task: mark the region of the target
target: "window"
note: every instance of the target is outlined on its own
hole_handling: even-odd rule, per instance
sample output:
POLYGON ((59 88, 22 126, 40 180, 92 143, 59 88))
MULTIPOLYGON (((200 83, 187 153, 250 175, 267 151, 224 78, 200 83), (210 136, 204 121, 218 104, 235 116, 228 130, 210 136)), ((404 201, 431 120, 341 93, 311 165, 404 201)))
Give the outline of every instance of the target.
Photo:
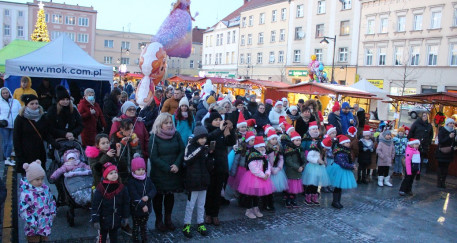
POLYGON ((61 24, 63 23, 63 19, 62 15, 58 14, 53 14, 52 19, 52 23, 57 24, 61 24))
POLYGON ((257 53, 257 64, 262 64, 263 62, 263 53, 257 53))
POLYGON ((277 10, 273 10, 272 13, 272 22, 276 22, 277 20, 277 10))
POLYGON ((236 61, 235 52, 232 52, 231 55, 231 62, 234 64, 236 64, 236 61))
POLYGON ((17 36, 20 37, 24 37, 24 30, 23 26, 17 26, 17 36))
POLYGON ((240 64, 244 64, 244 54, 240 54, 240 64))
POLYGON ((219 46, 219 34, 217 34, 216 37, 216 46, 219 46))
POLYGON ((223 45, 223 34, 220 34, 219 45, 223 45))
POLYGON ((410 64, 411 66, 415 66, 419 65, 420 53, 419 54, 420 50, 420 47, 418 46, 412 46, 411 49, 411 60, 410 64))
POLYGON ((209 55, 205 54, 205 58, 204 61, 205 59, 204 64, 207 65, 208 63, 208 56, 209 55))
POLYGON ((284 51, 279 51, 278 58, 278 63, 283 63, 284 61, 284 51))
POLYGON ((249 52, 246 57, 246 64, 251 64, 251 55, 249 52))
POLYGON ((301 51, 299 50, 294 50, 294 63, 299 63, 301 58, 301 51))
POLYGON ((315 33, 316 38, 319 37, 323 37, 324 35, 324 24, 319 24, 317 25, 316 26, 316 35, 315 33))
POLYGON ((242 20, 241 25, 243 28, 246 27, 246 17, 243 17, 242 20))
POLYGON ((18 15, 19 17, 23 17, 23 11, 18 11, 18 15))
POLYGON ((104 40, 104 47, 107 48, 113 48, 114 44, 114 41, 112 40, 104 40))
POLYGON ((88 34, 84 34, 78 33, 78 40, 76 40, 80 43, 88 43, 88 34))
POLYGON ((76 23, 76 18, 73 16, 65 16, 65 24, 68 25, 75 25, 76 23))
POLYGON ((286 20, 286 10, 287 12, 286 8, 282 8, 284 9, 281 9, 281 20, 284 20, 282 21, 286 20))
POLYGON ((107 64, 112 64, 113 57, 109 56, 105 56, 104 59, 104 63, 107 64))
POLYGON ((247 43, 248 45, 252 45, 252 34, 248 34, 248 38, 247 43))
POLYGON ((295 30, 295 40, 301 40, 303 38, 304 34, 302 28, 303 27, 296 27, 295 30))
POLYGON ((274 52, 270 52, 269 57, 269 63, 271 64, 275 63, 275 56, 274 52))
POLYGON ((349 35, 350 33, 350 22, 348 21, 341 21, 340 26, 340 35, 342 36, 349 35))
POLYGON ((211 47, 213 43, 212 40, 213 40, 213 36, 211 34, 209 44, 210 48, 211 47))
POLYGON ((397 32, 404 32, 406 30, 405 27, 406 17, 404 16, 399 16, 397 20, 397 32))
POLYGON ((387 33, 388 31, 388 18, 381 18, 380 25, 380 33, 387 33))
POLYGON ((209 64, 213 63, 212 62, 212 54, 209 54, 209 64))
POLYGON ((325 0, 321 1, 318 1, 318 6, 317 13, 320 14, 324 14, 326 11, 326 4, 325 0))
POLYGON ((251 26, 253 26, 253 16, 251 16, 253 15, 249 16, 249 21, 248 25, 251 26))
POLYGON ((48 23, 49 23, 49 14, 46 13, 45 16, 45 22, 48 23))
POLYGON ((342 10, 344 10, 351 9, 352 7, 351 0, 340 0, 340 1, 342 4, 342 10))
POLYGON ((259 24, 265 24, 265 13, 260 13, 259 20, 259 24))
POLYGON ((373 19, 369 19, 367 23, 367 33, 365 34, 375 34, 375 20, 373 19))
POLYGON ((276 40, 276 31, 271 31, 271 37, 270 42, 275 42, 276 40))
POLYGON ((373 50, 371 49, 366 49, 365 65, 367 66, 371 66, 373 62, 373 50))
POLYGON ((414 30, 422 30, 422 23, 423 15, 421 14, 416 14, 418 15, 414 15, 413 31, 414 30))
POLYGON ((130 63, 130 59, 128 58, 123 58, 125 57, 121 58, 121 64, 129 65, 130 63))
POLYGON ((61 32, 57 31, 52 31, 51 34, 51 40, 58 38, 61 34, 61 32))
POLYGON ((72 41, 75 41, 75 33, 73 32, 69 32, 65 33, 72 41))
POLYGON ((339 48, 339 62, 347 62, 348 58, 348 48, 346 47, 341 47, 343 48, 339 48))
POLYGON ((243 46, 245 45, 245 35, 241 35, 240 45, 243 46))
POLYGON ((264 42, 264 37, 263 32, 260 32, 258 35, 258 44, 263 44, 264 42))
POLYGON ((236 43, 236 31, 233 31, 232 36, 232 43, 236 43))
POLYGON ((457 26, 457 8, 454 8, 453 21, 453 25, 454 27, 457 26))
POLYGON ((297 5, 297 9, 296 16, 297 18, 301 18, 304 17, 304 6, 302 5, 297 5))
POLYGON ((394 65, 399 66, 403 65, 403 55, 404 51, 403 47, 395 47, 394 54, 394 65))
POLYGON ((222 53, 219 53, 218 63, 221 64, 222 64, 222 53))
POLYGON ((130 49, 130 42, 122 41, 121 44, 121 48, 124 49, 130 49))
POLYGON ((215 60, 215 65, 219 64, 219 53, 216 53, 215 60))
POLYGON ((226 52, 226 57, 225 64, 230 64, 230 53, 228 52, 226 52))
POLYGON ((315 49, 314 53, 316 56, 316 60, 318 61, 322 61, 323 57, 322 56, 323 54, 322 49, 315 49))
POLYGON ((450 49, 450 65, 453 66, 457 66, 457 44, 451 44, 450 49))
POLYGON ((432 45, 428 46, 428 65, 431 66, 436 66, 437 64, 438 46, 436 45, 432 45))
POLYGON ((227 32, 227 44, 230 44, 231 37, 230 39, 231 35, 230 37, 231 32, 227 32))
POLYGON ((194 67, 194 61, 192 60, 191 61, 190 59, 189 66, 192 70, 194 67))
POLYGON ((89 19, 84 17, 79 17, 78 21, 78 25, 81 26, 88 26, 89 24, 89 19))
POLYGON ((4 35, 5 36, 10 36, 11 34, 11 30, 10 25, 6 25, 5 23, 4 28, 4 33, 3 31, 4 35))
POLYGON ((441 13, 442 15, 441 11, 435 11, 437 12, 432 12, 431 23, 431 29, 436 29, 441 27, 441 13))
POLYGON ((378 49, 378 61, 379 59, 378 64, 380 66, 385 66, 386 64, 386 48, 384 47, 382 47, 378 49))
POLYGON ((10 10, 9 9, 5 9, 4 12, 5 17, 6 16, 10 16, 10 10))
POLYGON ((280 32, 280 37, 279 41, 285 41, 285 29, 281 29, 280 32))

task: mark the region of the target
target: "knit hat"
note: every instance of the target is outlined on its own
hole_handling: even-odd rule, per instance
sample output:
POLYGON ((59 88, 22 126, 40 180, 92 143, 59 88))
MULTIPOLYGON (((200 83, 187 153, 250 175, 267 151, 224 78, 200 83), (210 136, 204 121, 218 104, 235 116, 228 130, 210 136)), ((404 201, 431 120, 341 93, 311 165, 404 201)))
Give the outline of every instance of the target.
POLYGON ((399 127, 397 131, 397 133, 401 133, 399 132, 405 133, 405 128, 403 127, 399 127))
POLYGON ((363 136, 371 136, 371 130, 369 125, 365 125, 364 128, 363 132, 363 136))
POLYGON ((301 139, 301 136, 295 131, 293 131, 290 136, 291 137, 291 141, 293 141, 297 139, 301 139))
POLYGON ((135 158, 131 161, 131 171, 134 172, 137 170, 142 168, 146 170, 145 160, 143 158, 139 157, 135 158))
POLYGON ((244 116, 243 112, 239 112, 239 115, 237 123, 237 128, 244 126, 247 126, 247 123, 244 117, 244 116))
POLYGON ((340 110, 341 109, 340 105, 338 101, 335 101, 335 102, 332 108, 332 112, 335 112, 340 110))
POLYGON ((209 118, 206 120, 211 123, 216 119, 218 118, 222 119, 222 116, 217 112, 211 112, 209 118))
POLYGON ((208 132, 206 128, 205 127, 201 125, 197 125, 194 129, 193 134, 194 135, 194 139, 199 139, 205 137, 209 136, 208 135, 208 132))
POLYGON ((268 124, 263 127, 265 135, 266 134, 268 134, 270 130, 275 131, 275 129, 270 125, 268 124))
POLYGON ((327 131, 326 135, 327 134, 328 135, 332 133, 332 132, 336 132, 336 127, 334 127, 334 126, 330 124, 331 125, 329 125, 326 127, 327 131))
POLYGON ((283 102, 281 101, 277 101, 275 105, 275 107, 279 105, 283 105, 283 102))
POLYGON ((234 104, 235 108, 236 107, 241 104, 244 105, 243 101, 241 99, 237 99, 234 104))
POLYGON ((309 129, 318 128, 317 122, 315 121, 311 122, 309 124, 309 129))
POLYGON ((288 102, 288 99, 284 97, 280 100, 283 102, 288 102))
POLYGON ((357 132, 357 128, 353 127, 355 126, 350 126, 348 129, 348 135, 352 137, 355 137, 357 132))
POLYGON ((70 99, 70 96, 67 90, 64 86, 60 85, 59 84, 56 88, 56 96, 57 102, 61 100, 66 98, 70 99))
POLYGON ((38 97, 32 94, 25 94, 21 96, 21 100, 25 105, 25 106, 29 105, 27 104, 34 100, 38 100, 38 97))
POLYGON ((455 120, 452 118, 448 118, 445 120, 445 124, 447 127, 448 124, 452 122, 453 123, 455 123, 455 120))
POLYGON ((295 128, 291 125, 288 123, 284 123, 285 125, 285 129, 284 129, 287 134, 291 133, 290 132, 295 130, 295 128))
POLYGON ((254 98, 255 100, 256 96, 257 95, 253 94, 249 96, 250 99, 254 98))
POLYGON ((299 103, 305 104, 303 103, 305 103, 303 99, 299 99, 298 102, 299 103))
POLYGON ((216 98, 215 100, 214 96, 209 95, 206 101, 208 105, 209 105, 216 102, 216 98))
POLYGON ((270 130, 267 134, 267 140, 269 140, 274 138, 278 138, 278 136, 274 130, 270 130))
POLYGON ((29 164, 28 163, 24 163, 23 165, 23 169, 24 169, 26 173, 26 177, 29 183, 34 180, 41 177, 45 177, 46 174, 43 168, 42 169, 41 161, 39 160, 37 160, 29 164))
POLYGON ((295 110, 298 111, 298 110, 297 106, 290 106, 289 109, 289 111, 295 110))
POLYGON ((330 137, 326 137, 321 143, 322 146, 328 149, 330 149, 332 145, 332 141, 330 137))
POLYGON ((125 114, 130 107, 134 107, 136 110, 136 106, 133 102, 129 101, 126 101, 121 107, 121 113, 124 114, 125 114))
POLYGON ((106 179, 108 174, 112 171, 114 170, 118 171, 118 168, 113 164, 109 162, 106 162, 103 166, 103 178, 105 178, 106 179))
POLYGON ((271 99, 267 99, 266 98, 265 103, 268 104, 272 105, 273 104, 273 100, 271 99))
POLYGON ((407 144, 409 145, 420 144, 420 140, 419 139, 411 138, 410 138, 407 144))
POLYGON ((350 109, 350 106, 348 102, 343 102, 342 107, 342 109, 350 109))
POLYGON ((247 126, 250 127, 256 127, 256 120, 254 119, 248 119, 247 121, 246 119, 247 126))
POLYGON ((392 134, 390 130, 385 130, 382 134, 383 138, 384 137, 388 135, 392 135, 392 134))
POLYGON ((343 135, 338 135, 337 137, 339 144, 350 143, 350 140, 347 136, 343 135))
POLYGON ((246 143, 253 139, 255 139, 255 133, 252 131, 248 131, 247 133, 246 131, 245 137, 245 141, 246 143))
POLYGON ((180 108, 182 105, 185 105, 189 107, 189 102, 187 97, 185 96, 180 100, 179 105, 180 108))
POLYGON ((265 147, 265 142, 263 136, 256 136, 255 139, 254 148, 263 147, 265 147))
POLYGON ((65 152, 63 157, 65 162, 67 162, 70 158, 74 158, 75 160, 79 160, 80 156, 80 155, 79 151, 75 149, 70 149, 72 150, 68 150, 65 152))

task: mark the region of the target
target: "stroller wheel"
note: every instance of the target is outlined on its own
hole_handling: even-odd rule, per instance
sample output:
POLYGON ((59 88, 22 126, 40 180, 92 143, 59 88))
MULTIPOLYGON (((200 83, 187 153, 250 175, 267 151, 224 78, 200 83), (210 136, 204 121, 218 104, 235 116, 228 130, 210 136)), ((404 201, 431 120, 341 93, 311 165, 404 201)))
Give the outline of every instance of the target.
POLYGON ((74 215, 72 215, 68 210, 67 213, 67 222, 68 222, 70 227, 73 227, 74 225, 74 215))

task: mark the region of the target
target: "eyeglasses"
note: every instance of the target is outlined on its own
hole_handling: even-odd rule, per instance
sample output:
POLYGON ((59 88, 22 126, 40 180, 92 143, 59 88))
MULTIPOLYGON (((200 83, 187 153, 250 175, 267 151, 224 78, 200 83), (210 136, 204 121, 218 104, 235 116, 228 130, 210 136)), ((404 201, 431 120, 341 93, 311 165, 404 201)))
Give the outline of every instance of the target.
POLYGON ((127 111, 132 112, 136 112, 136 109, 134 108, 130 108, 128 109, 127 110, 127 111))

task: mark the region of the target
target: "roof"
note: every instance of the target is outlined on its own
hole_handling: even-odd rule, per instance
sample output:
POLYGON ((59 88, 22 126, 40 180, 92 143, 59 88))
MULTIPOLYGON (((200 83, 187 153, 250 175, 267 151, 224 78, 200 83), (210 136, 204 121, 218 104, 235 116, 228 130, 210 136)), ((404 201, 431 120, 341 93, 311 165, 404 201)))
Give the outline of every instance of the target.
POLYGON ((212 29, 220 22, 226 22, 225 25, 229 27, 234 26, 229 23, 229 21, 238 21, 238 25, 239 23, 239 17, 241 14, 241 12, 250 9, 252 9, 258 6, 265 5, 271 2, 275 2, 286 1, 284 0, 251 0, 247 2, 246 2, 241 6, 237 9, 212 26, 211 29, 212 29), (236 19, 238 16, 238 20, 236 19))
POLYGON ((365 79, 363 79, 358 82, 350 86, 350 87, 362 90, 363 91, 364 91, 375 94, 384 95, 388 94, 388 92, 384 90, 377 87, 365 79))
POLYGON ((325 95, 332 94, 337 95, 348 96, 358 98, 365 98, 372 99, 377 95, 354 88, 349 87, 347 86, 330 84, 320 83, 313 83, 310 82, 306 83, 302 83, 288 87, 290 88, 280 89, 277 91, 281 91, 293 93, 298 93, 314 95, 325 95))
POLYGON ((200 77, 196 77, 180 75, 178 75, 170 78, 167 80, 174 82, 198 82, 204 78, 200 77))
POLYGON ((203 33, 207 30, 205 29, 199 29, 198 27, 194 27, 192 30, 192 42, 195 43, 195 42, 199 43, 203 43, 203 33))
POLYGON ((286 88, 290 87, 290 85, 286 83, 275 81, 257 80, 251 79, 247 79, 249 80, 243 80, 239 82, 242 83, 247 83, 262 86, 266 88, 286 88))
POLYGON ((16 39, 11 42, 11 43, 0 50, 0 72, 5 72, 5 63, 7 59, 12 59, 25 55, 42 47, 47 44, 49 43, 45 42, 37 42, 24 40, 20 40, 16 39))
POLYGON ((388 95, 388 97, 393 99, 394 101, 399 102, 397 101, 410 102, 422 104, 441 104, 447 106, 452 106, 457 107, 457 95, 456 93, 448 92, 439 92, 437 93, 420 94, 410 95, 398 96, 392 95, 388 95))

